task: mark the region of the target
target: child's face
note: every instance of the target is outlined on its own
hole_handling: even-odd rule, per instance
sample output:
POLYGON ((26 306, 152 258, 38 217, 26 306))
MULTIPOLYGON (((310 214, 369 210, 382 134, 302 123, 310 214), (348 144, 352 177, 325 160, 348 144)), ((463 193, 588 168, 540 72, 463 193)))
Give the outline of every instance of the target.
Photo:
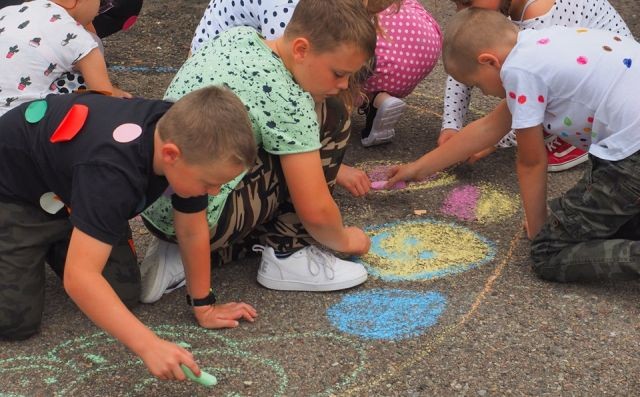
POLYGON ((328 52, 316 53, 309 49, 303 57, 299 57, 292 72, 299 85, 306 91, 310 93, 316 102, 322 102, 326 97, 337 95, 340 91, 348 89, 348 81, 350 76, 359 70, 366 60, 366 56, 364 52, 352 45, 341 44, 335 50, 328 52))
POLYGON ((224 161, 219 160, 200 165, 193 165, 186 163, 180 158, 177 161, 164 169, 164 174, 173 190, 177 195, 184 198, 200 196, 205 194, 214 195, 218 194, 222 185, 230 181, 245 171, 244 167, 236 162, 228 160, 224 161))

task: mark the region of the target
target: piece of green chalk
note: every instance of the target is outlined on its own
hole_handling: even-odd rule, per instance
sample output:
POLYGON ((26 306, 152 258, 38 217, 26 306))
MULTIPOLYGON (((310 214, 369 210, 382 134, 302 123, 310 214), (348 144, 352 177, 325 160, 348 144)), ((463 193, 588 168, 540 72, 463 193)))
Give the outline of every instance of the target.
POLYGON ((181 363, 181 367, 186 376, 191 380, 200 384, 208 387, 213 386, 217 384, 217 379, 215 376, 208 373, 204 371, 201 371, 201 376, 197 377, 188 367, 181 363))

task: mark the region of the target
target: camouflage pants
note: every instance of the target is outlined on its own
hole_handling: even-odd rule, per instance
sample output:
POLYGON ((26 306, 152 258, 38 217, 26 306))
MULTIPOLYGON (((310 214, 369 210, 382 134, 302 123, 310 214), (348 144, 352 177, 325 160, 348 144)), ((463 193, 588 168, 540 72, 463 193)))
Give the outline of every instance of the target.
MULTIPOLYGON (((290 252, 314 243, 313 238, 306 232, 295 211, 289 195, 278 156, 269 154, 260 147, 256 163, 247 173, 228 198, 217 224, 211 231, 212 263, 219 264, 243 257, 250 252, 249 248, 256 243, 270 246, 280 252, 290 252)), ((347 112, 342 103, 334 97, 326 101, 322 114, 321 145, 320 154, 324 173, 330 192, 334 189, 336 176, 343 159, 350 132, 350 125, 347 112)), ((176 243, 175 237, 163 233, 145 221, 145 226, 155 235, 163 240, 176 243)))
POLYGON ((533 239, 531 250, 534 271, 542 278, 562 282, 603 279, 634 279, 640 276, 640 151, 623 160, 617 161, 607 161, 591 156, 591 167, 577 184, 561 197, 550 202, 551 215, 541 232, 533 239))
MULTIPOLYGON (((0 339, 24 339, 36 333, 41 322, 44 302, 45 272, 44 262, 47 261, 59 277, 63 277, 65 259, 72 227, 68 219, 51 216, 35 206, 24 204, 0 202, 0 339)), ((132 249, 131 235, 129 230, 129 236, 113 247, 111 255, 103 271, 103 275, 126 305, 132 307, 138 303, 140 292, 140 275, 136 256, 132 249)))

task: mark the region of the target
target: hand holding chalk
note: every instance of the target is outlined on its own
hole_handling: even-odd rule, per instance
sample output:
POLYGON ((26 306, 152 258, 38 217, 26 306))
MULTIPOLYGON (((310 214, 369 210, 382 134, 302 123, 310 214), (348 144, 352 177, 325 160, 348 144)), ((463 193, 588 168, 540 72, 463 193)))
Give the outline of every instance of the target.
POLYGON ((195 376, 195 375, 188 367, 181 363, 181 367, 186 377, 195 382, 208 387, 213 386, 217 384, 217 380, 215 376, 208 373, 202 370, 200 377, 195 376))

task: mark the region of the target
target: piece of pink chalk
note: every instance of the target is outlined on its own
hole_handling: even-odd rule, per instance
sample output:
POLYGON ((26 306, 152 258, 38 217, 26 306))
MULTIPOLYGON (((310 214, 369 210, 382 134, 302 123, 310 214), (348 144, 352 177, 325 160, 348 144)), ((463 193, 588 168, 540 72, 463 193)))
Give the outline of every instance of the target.
MULTIPOLYGON (((374 190, 383 190, 388 181, 375 181, 371 183, 371 188, 374 190)), ((389 188, 389 190, 393 190, 402 189, 406 187, 407 183, 403 181, 399 181, 389 188)))

